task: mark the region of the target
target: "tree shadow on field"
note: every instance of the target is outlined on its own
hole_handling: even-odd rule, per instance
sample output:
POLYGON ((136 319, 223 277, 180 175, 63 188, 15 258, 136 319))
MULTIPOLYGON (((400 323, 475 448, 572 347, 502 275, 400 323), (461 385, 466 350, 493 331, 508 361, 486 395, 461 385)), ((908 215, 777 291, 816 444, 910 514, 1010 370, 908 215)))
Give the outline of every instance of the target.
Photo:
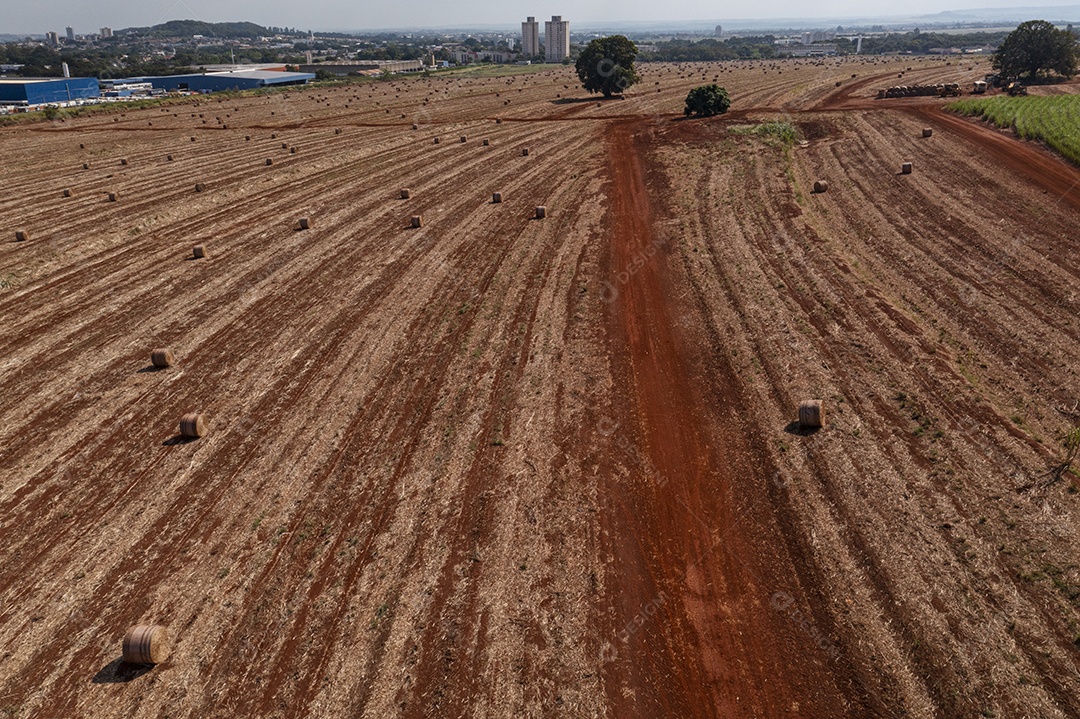
POLYGON ((142 665, 135 665, 125 662, 122 657, 118 657, 100 669, 92 679, 92 683, 99 684, 127 683, 149 672, 154 667, 142 665))
POLYGON ((784 429, 785 433, 801 436, 811 436, 819 432, 822 428, 818 427, 804 427, 801 423, 796 420, 789 423, 784 429))
POLYGON ((601 97, 585 97, 583 98, 560 98, 551 101, 551 104, 561 105, 598 102, 602 102, 605 100, 601 97))

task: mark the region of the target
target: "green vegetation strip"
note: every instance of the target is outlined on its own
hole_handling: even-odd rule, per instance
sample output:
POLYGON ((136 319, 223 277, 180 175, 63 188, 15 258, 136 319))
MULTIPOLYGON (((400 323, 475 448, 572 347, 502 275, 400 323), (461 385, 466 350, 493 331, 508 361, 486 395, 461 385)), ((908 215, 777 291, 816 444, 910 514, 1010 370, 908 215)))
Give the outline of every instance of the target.
POLYGON ((796 128, 789 123, 783 122, 769 122, 765 123, 752 125, 739 125, 730 127, 728 131, 739 134, 751 134, 766 137, 774 137, 787 144, 792 144, 797 141, 798 135, 796 128))
POLYGON ((1042 141, 1074 163, 1080 164, 1080 95, 1061 95, 1057 96, 1000 97, 963 100, 949 104, 946 108, 964 115, 982 118, 1000 127, 1013 129, 1025 139, 1042 141))

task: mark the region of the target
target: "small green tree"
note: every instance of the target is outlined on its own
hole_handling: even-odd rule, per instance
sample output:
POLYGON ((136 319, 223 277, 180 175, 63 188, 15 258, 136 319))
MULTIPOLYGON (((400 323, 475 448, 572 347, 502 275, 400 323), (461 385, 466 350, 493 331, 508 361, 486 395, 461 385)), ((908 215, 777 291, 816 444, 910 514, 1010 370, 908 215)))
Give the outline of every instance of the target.
POLYGON ((590 92, 601 92, 606 98, 622 92, 640 80, 633 65, 638 53, 636 45, 622 34, 592 40, 581 53, 575 65, 577 74, 584 88, 590 92))
POLYGON ((695 114, 699 116, 712 116, 725 113, 729 109, 731 102, 726 89, 714 84, 693 88, 687 95, 685 103, 684 114, 688 116, 695 114))
POLYGON ((1066 30, 1059 30, 1047 21, 1035 20, 1023 23, 1007 36, 992 58, 992 64, 1005 81, 1018 80, 1026 73, 1028 82, 1035 82, 1042 73, 1053 73, 1069 79, 1076 74, 1078 61, 1080 57, 1080 47, 1075 36, 1066 30))

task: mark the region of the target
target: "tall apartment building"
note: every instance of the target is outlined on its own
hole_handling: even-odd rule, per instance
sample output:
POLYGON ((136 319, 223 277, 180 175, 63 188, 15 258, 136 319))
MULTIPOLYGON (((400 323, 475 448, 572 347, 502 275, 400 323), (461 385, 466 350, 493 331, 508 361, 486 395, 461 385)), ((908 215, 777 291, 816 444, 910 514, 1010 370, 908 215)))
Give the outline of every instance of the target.
POLYGON ((570 36, 569 21, 563 21, 561 16, 552 16, 551 21, 545 21, 545 62, 560 62, 570 56, 570 36))
POLYGON ((521 23, 522 29, 522 45, 521 50, 522 54, 526 59, 540 54, 539 35, 539 24, 533 16, 529 16, 526 21, 521 23))
POLYGON ((74 41, 75 37, 74 31, 72 27, 68 26, 66 29, 66 36, 69 41, 74 41))
POLYGON ((102 38, 113 38, 113 32, 111 28, 107 27, 102 27, 100 33, 102 38))
POLYGON ((57 33, 52 31, 46 32, 46 43, 50 46, 55 47, 59 45, 59 37, 57 33))

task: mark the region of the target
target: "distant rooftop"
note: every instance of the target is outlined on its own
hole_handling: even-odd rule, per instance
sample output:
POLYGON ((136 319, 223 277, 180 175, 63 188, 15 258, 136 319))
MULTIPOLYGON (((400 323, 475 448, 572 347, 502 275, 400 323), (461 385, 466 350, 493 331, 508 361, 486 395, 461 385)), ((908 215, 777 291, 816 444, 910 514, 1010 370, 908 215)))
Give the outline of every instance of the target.
POLYGON ((247 71, 274 70, 285 67, 286 63, 283 62, 279 63, 251 64, 230 64, 208 65, 203 66, 208 73, 225 72, 245 72, 247 71))
POLYGON ((294 76, 303 73, 291 73, 269 70, 244 70, 242 71, 234 71, 208 72, 203 74, 210 76, 230 76, 261 80, 277 80, 287 76, 294 76))

